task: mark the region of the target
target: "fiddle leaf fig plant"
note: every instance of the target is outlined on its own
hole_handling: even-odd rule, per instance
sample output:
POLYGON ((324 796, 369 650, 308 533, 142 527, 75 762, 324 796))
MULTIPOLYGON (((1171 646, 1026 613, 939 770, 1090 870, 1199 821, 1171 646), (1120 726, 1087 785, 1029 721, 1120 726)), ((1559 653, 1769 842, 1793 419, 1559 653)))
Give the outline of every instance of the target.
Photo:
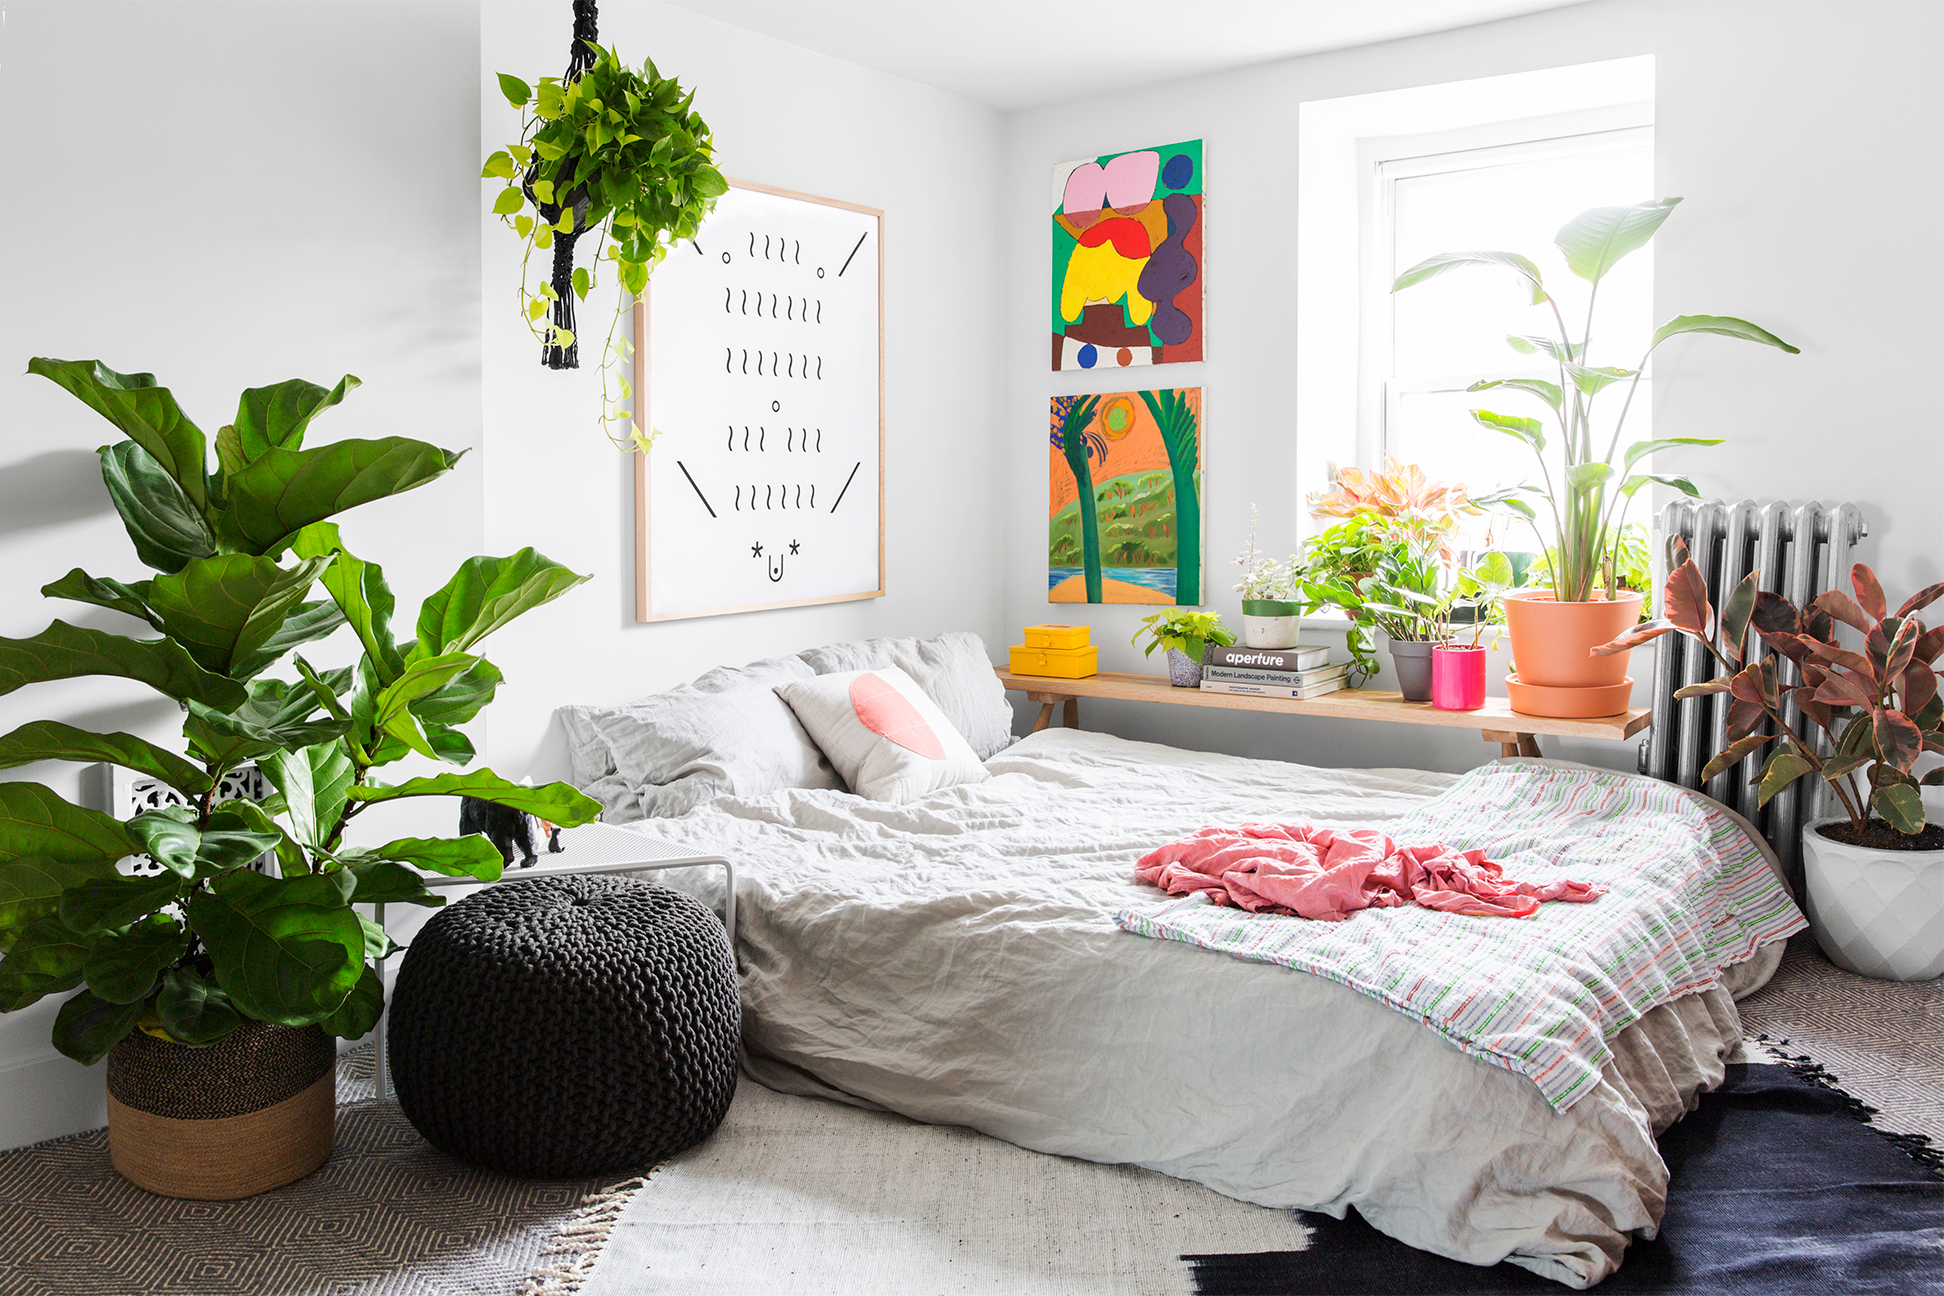
MULTIPOLYGON (((1652 484, 1666 485, 1692 498, 1699 491, 1688 478, 1646 471, 1643 461, 1660 449, 1721 444, 1720 438, 1675 437, 1636 441, 1620 451, 1620 439, 1640 381, 1653 352, 1670 337, 1695 333, 1722 335, 1798 354, 1799 349, 1757 325, 1738 318, 1709 315, 1680 315, 1659 326, 1639 360, 1629 367, 1591 365, 1593 318, 1600 283, 1620 260, 1650 242, 1682 199, 1674 197, 1629 206, 1593 208, 1571 219, 1554 238, 1569 270, 1591 286, 1584 320, 1576 339, 1559 301, 1545 284, 1538 264, 1519 254, 1495 250, 1439 253, 1407 269, 1395 280, 1392 292, 1399 292, 1456 269, 1483 266, 1515 274, 1535 307, 1547 307, 1551 332, 1506 338, 1509 347, 1520 355, 1543 356, 1553 364, 1553 380, 1528 376, 1481 379, 1466 391, 1506 389, 1537 399, 1550 416, 1558 441, 1548 440, 1547 419, 1472 410, 1478 425, 1522 441, 1537 459, 1545 487, 1522 488, 1541 496, 1550 512, 1552 544, 1540 530, 1540 546, 1557 554, 1549 570, 1554 597, 1563 602, 1615 597, 1614 538, 1626 534, 1625 514, 1635 493, 1652 484), (1609 386, 1625 394, 1604 448, 1596 444, 1593 410, 1609 386)), ((1538 513, 1528 501, 1513 495, 1497 502, 1539 530, 1538 513)))
MULTIPOLYGON (((578 367, 572 300, 584 300, 598 283, 601 261, 612 261, 620 287, 638 298, 654 268, 674 245, 693 236, 729 185, 713 164, 713 140, 706 122, 691 109, 695 95, 646 61, 638 72, 622 62, 615 50, 587 41, 568 78, 542 78, 535 87, 507 73, 498 74, 502 93, 523 116, 519 139, 487 157, 481 175, 506 181, 492 209, 524 243, 518 305, 550 368, 578 367), (529 288, 528 267, 534 250, 553 251, 552 278, 529 288), (594 234, 599 251, 590 266, 574 267, 573 246, 583 234, 594 234)), ((630 423, 634 413, 619 404, 635 394, 620 367, 634 347, 617 329, 622 307, 619 295, 602 361, 602 426, 630 423), (610 370, 620 394, 610 396, 610 370)), ((647 450, 654 436, 638 431, 629 436, 608 435, 622 448, 647 450)))
POLYGON ((1664 614, 1592 652, 1609 656, 1668 633, 1681 632, 1702 646, 1723 669, 1720 677, 1676 690, 1677 699, 1727 693, 1726 744, 1701 771, 1707 781, 1773 744, 1755 777, 1762 806, 1782 789, 1812 773, 1827 782, 1849 820, 1829 835, 1856 845, 1933 850, 1944 844, 1944 833, 1927 823, 1920 787, 1944 785, 1944 766, 1919 775, 1914 768, 1925 753, 1944 754, 1944 695, 1939 692, 1937 663, 1944 658, 1944 627, 1930 628, 1917 614, 1944 596, 1944 581, 1922 589, 1891 613, 1883 588, 1870 568, 1860 563, 1851 568, 1852 593, 1829 589, 1801 610, 1776 593, 1758 590, 1760 573, 1750 571, 1718 611, 1711 606, 1703 575, 1677 536, 1663 598, 1664 614), (1829 735, 1828 755, 1791 723, 1785 712, 1790 706, 1829 735), (1861 653, 1841 645, 1838 629, 1847 625, 1861 639, 1861 653), (1798 682, 1783 675, 1782 662, 1792 663, 1798 682))
POLYGON ((150 374, 120 374, 95 361, 35 359, 29 365, 104 416, 126 437, 99 451, 104 480, 138 557, 156 574, 127 582, 74 569, 41 592, 135 617, 157 637, 134 637, 55 621, 38 636, 0 640, 0 694, 37 682, 100 675, 137 679, 185 709, 180 751, 128 733, 96 733, 44 719, 0 735, 0 769, 51 760, 112 763, 172 787, 185 802, 118 820, 31 782, 0 782, 0 1011, 80 988, 58 1011, 52 1041, 67 1057, 92 1065, 133 1029, 189 1046, 210 1045, 249 1019, 358 1037, 375 1025, 384 1005, 377 965, 396 948, 355 906, 378 903, 442 904, 416 870, 496 880, 502 856, 483 835, 349 845, 345 830, 373 803, 414 796, 476 796, 571 827, 594 819, 599 805, 565 784, 521 787, 486 770, 385 783, 373 772, 412 753, 463 766, 475 755, 461 728, 491 700, 502 675, 475 647, 492 631, 587 579, 532 551, 470 559, 420 608, 412 638, 394 637, 394 597, 379 566, 350 552, 330 518, 353 506, 420 487, 451 469, 460 454, 400 436, 305 447, 309 423, 358 385, 350 376, 328 389, 299 379, 243 392, 235 420, 216 433, 212 474, 208 439, 150 374), (359 649, 354 662, 322 668, 295 651, 349 626, 359 649), (264 801, 224 797, 225 776, 253 762, 276 791, 264 801), (154 862, 153 874, 123 869, 136 854, 154 862), (290 679, 266 674, 288 660, 290 679))

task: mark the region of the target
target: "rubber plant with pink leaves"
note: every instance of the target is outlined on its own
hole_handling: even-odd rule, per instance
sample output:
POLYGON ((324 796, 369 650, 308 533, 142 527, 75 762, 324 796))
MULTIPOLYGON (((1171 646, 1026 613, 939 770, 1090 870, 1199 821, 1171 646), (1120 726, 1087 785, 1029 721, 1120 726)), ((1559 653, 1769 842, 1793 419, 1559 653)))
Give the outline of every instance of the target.
POLYGON ((1837 963, 1855 971, 1904 981, 1944 975, 1944 824, 1929 823, 1921 788, 1944 786, 1944 766, 1918 769, 1926 754, 1944 754, 1944 695, 1940 695, 1937 664, 1944 655, 1944 626, 1931 627, 1917 615, 1944 596, 1944 581, 1923 588, 1892 611, 1878 577, 1860 562, 1850 570, 1851 591, 1828 589, 1801 610, 1775 593, 1758 589, 1759 573, 1750 572, 1717 611, 1710 604, 1703 575, 1677 539, 1663 601, 1664 615, 1594 650, 1599 655, 1623 652, 1667 633, 1683 633, 1704 647, 1722 668, 1718 677, 1677 690, 1677 699, 1727 694, 1726 744, 1701 772, 1705 782, 1767 749, 1756 776, 1759 806, 1798 780, 1814 774, 1826 784, 1843 814, 1807 824, 1802 832, 1808 910, 1821 945, 1837 963), (1788 714, 1792 709, 1823 733, 1819 744, 1788 714), (1846 626, 1860 641, 1860 650, 1840 642, 1846 626))

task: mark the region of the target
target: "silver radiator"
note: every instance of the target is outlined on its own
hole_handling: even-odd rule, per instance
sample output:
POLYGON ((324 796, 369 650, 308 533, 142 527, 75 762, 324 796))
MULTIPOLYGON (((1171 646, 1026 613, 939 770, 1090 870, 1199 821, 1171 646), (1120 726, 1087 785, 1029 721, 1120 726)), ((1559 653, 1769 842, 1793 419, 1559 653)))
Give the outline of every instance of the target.
MULTIPOLYGON (((1855 504, 1834 505, 1681 500, 1666 505, 1657 522, 1657 610, 1670 538, 1682 536, 1706 581, 1710 600, 1717 609, 1751 569, 1760 573, 1759 589, 1780 594, 1800 608, 1832 585, 1847 589, 1853 547, 1869 533, 1855 504)), ((1725 745, 1726 693, 1676 701, 1674 690, 1715 677, 1719 664, 1698 644, 1673 633, 1656 640, 1652 727, 1640 745, 1639 771, 1703 791, 1749 818, 1774 847, 1793 883, 1800 884, 1800 825, 1818 812, 1820 784, 1799 780, 1758 810, 1756 789, 1750 782, 1760 769, 1764 753, 1757 753, 1703 785, 1699 775, 1710 758, 1725 745)), ((1782 680, 1799 684, 1794 664, 1782 659, 1782 680)), ((1802 719, 1792 702, 1785 706, 1784 718, 1794 727, 1802 719)))

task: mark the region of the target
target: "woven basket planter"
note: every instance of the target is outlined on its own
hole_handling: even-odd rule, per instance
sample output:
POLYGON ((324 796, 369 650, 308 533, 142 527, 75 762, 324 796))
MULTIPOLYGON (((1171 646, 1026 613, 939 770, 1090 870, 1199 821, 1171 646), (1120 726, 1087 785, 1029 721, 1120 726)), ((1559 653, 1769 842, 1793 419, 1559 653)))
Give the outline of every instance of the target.
POLYGON ((317 1169, 330 1155, 334 1135, 336 1042, 316 1026, 295 1029, 249 1021, 211 1047, 193 1048, 133 1032, 114 1047, 106 1061, 111 1164, 134 1184, 158 1195, 199 1200, 227 1200, 251 1196, 295 1181, 317 1169))

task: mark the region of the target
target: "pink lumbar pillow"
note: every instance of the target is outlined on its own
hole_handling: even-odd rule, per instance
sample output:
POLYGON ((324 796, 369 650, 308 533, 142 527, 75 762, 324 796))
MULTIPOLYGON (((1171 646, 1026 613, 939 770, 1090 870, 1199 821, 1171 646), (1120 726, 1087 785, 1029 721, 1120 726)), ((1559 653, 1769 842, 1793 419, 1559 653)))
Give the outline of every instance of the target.
POLYGON ((887 666, 872 670, 833 673, 777 686, 776 690, 854 793, 878 801, 907 802, 941 788, 985 780, 989 775, 968 744, 921 688, 901 668, 887 666))

